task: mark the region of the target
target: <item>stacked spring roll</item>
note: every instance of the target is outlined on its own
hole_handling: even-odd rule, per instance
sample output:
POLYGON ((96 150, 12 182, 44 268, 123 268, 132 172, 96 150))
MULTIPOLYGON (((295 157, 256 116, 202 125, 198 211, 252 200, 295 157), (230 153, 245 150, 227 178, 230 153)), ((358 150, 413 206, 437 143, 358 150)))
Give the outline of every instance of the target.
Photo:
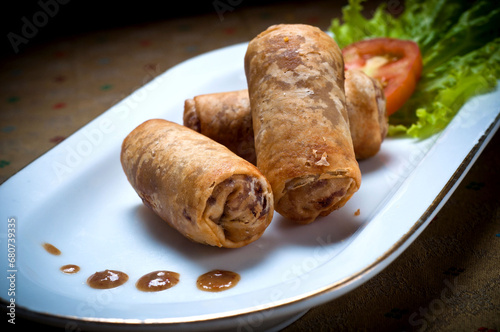
POLYGON ((273 25, 257 36, 249 43, 244 62, 251 108, 257 166, 270 182, 273 191, 276 211, 288 219, 301 223, 310 223, 320 216, 324 216, 343 206, 359 188, 361 183, 361 174, 356 160, 349 128, 344 89, 344 66, 342 54, 334 40, 318 28, 307 25, 273 25))
MULTIPOLYGON (((185 101, 183 120, 184 125, 205 135, 224 145, 240 156, 254 164, 256 163, 252 118, 248 89, 199 95, 185 101)), ((385 106, 385 98, 381 84, 361 71, 357 70, 350 70, 345 72, 345 93, 351 136, 356 159, 361 160, 369 158, 377 154, 387 134, 388 126, 388 119, 385 106)))
POLYGON ((183 119, 184 125, 209 137, 222 144, 238 155, 255 165, 256 162, 252 122, 249 99, 247 89, 235 91, 201 95, 185 101, 183 119))
POLYGON ((359 160, 370 158, 379 152, 381 145, 387 134, 388 130, 388 117, 386 111, 386 101, 382 86, 379 81, 370 77, 363 72, 358 70, 347 70, 345 73, 345 85, 346 103, 349 119, 351 136, 356 157, 359 160))
POLYGON ((121 162, 125 173, 132 186, 147 206, 174 228, 193 241, 214 246, 232 248, 242 247, 260 238, 272 219, 274 202, 270 184, 256 167, 213 140, 184 126, 164 120, 154 119, 145 122, 133 130, 123 141, 121 155, 121 162))

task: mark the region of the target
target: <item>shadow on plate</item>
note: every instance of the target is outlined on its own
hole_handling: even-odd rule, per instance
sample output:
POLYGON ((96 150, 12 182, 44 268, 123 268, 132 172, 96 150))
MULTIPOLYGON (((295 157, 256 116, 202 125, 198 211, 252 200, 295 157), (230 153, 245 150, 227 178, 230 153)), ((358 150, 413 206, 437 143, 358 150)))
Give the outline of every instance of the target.
POLYGON ((208 269, 236 269, 240 271, 246 268, 249 268, 265 259, 268 254, 267 250, 263 250, 257 245, 257 241, 241 248, 222 248, 201 244, 188 239, 164 221, 151 210, 141 203, 140 205, 134 207, 138 217, 146 230, 153 239, 165 247, 173 250, 177 254, 184 256, 186 260, 193 262, 208 269), (240 258, 245 256, 245 260, 240 258))
POLYGON ((221 268, 231 268, 240 271, 261 263, 266 260, 272 258, 274 250, 286 250, 295 248, 320 249, 326 249, 332 253, 342 250, 351 241, 345 241, 351 238, 363 224, 362 219, 357 219, 347 209, 335 211, 327 217, 322 217, 308 225, 298 225, 284 218, 276 212, 272 222, 261 238, 244 247, 231 249, 214 247, 197 243, 189 240, 169 225, 146 206, 142 204, 134 207, 137 216, 147 232, 153 240, 183 256, 188 260, 208 269, 221 268))
POLYGON ((366 175, 370 173, 374 172, 384 167, 389 163, 390 163, 391 156, 387 153, 382 150, 381 150, 374 156, 370 158, 363 160, 358 161, 358 162, 362 175, 366 175))
POLYGON ((292 245, 297 245, 311 247, 330 245, 336 245, 352 237, 360 228, 364 223, 364 219, 360 217, 355 217, 349 208, 344 207, 334 211, 327 216, 318 218, 312 223, 304 225, 296 223, 283 217, 277 213, 273 221, 274 227, 274 233, 285 239, 287 244, 292 245))

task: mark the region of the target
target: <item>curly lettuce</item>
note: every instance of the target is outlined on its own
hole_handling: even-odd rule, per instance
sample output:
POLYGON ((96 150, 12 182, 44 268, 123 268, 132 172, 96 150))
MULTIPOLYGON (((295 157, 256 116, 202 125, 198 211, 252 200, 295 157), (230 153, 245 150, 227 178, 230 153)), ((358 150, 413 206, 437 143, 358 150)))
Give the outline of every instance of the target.
POLYGON ((333 19, 329 30, 341 48, 356 41, 377 37, 388 37, 413 40, 419 45, 422 55, 423 69, 421 78, 413 95, 400 110, 390 116, 390 135, 402 134, 422 138, 427 137, 443 130, 469 98, 494 90, 500 75, 500 12, 500 8, 495 1, 479 0, 472 2, 460 0, 428 0, 424 1, 406 0, 402 12, 398 13, 402 7, 387 8, 386 4, 379 5, 370 19, 362 15, 362 0, 350 0, 343 10, 342 22, 338 19, 333 19))

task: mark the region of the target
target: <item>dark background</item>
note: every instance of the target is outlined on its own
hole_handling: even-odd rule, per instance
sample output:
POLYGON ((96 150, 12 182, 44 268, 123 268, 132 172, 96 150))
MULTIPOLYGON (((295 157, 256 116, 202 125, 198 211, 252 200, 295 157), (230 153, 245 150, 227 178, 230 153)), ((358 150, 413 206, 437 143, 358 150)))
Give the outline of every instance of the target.
POLYGON ((190 0, 162 1, 145 0, 137 1, 71 0, 57 0, 9 0, 4 3, 0 14, 1 34, 1 51, 3 56, 11 56, 16 55, 8 37, 9 32, 23 37, 23 28, 26 24, 26 20, 33 24, 37 18, 43 23, 44 15, 38 12, 45 12, 40 3, 56 13, 52 17, 48 17, 47 24, 40 24, 34 37, 30 38, 28 43, 19 44, 19 52, 26 50, 55 39, 67 37, 93 31, 114 28, 187 16, 211 13, 217 15, 214 3, 222 8, 225 4, 239 8, 277 3, 285 3, 293 5, 293 1, 271 0, 214 0, 194 1, 190 0))

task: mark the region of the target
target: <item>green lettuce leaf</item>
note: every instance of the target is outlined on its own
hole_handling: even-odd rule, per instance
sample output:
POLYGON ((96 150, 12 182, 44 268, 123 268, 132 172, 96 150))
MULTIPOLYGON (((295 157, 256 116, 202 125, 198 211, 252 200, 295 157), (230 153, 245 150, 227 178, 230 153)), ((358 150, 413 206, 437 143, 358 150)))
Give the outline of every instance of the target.
POLYGON ((390 117, 389 135, 403 134, 423 138, 440 131, 449 123, 467 100, 474 96, 490 91, 495 88, 500 76, 500 9, 494 1, 480 0, 473 2, 458 0, 445 0, 427 1, 407 0, 403 12, 396 16, 398 8, 388 8, 384 3, 378 7, 371 18, 367 18, 362 15, 362 0, 350 0, 348 5, 343 8, 342 22, 338 19, 333 19, 329 30, 341 48, 356 41, 377 37, 388 37, 412 40, 419 44, 424 65, 421 78, 414 93, 404 106, 390 117))

